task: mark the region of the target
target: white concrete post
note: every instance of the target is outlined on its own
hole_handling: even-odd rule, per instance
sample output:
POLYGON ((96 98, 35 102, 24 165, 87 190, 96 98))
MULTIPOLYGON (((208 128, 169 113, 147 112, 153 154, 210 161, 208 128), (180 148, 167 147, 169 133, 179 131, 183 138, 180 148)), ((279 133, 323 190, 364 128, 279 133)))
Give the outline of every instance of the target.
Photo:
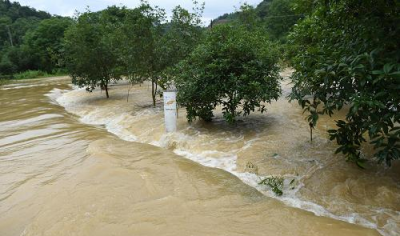
POLYGON ((166 132, 175 132, 177 128, 177 110, 176 95, 176 91, 165 91, 164 93, 163 91, 164 104, 165 124, 166 132))

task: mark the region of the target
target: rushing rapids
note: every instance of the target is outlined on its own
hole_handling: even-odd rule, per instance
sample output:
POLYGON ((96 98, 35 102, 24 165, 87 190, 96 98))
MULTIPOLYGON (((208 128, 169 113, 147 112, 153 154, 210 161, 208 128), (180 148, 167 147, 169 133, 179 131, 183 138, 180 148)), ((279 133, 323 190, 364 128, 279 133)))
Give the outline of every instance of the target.
POLYGON ((336 147, 326 136, 326 129, 334 126, 334 118, 323 117, 316 130, 314 141, 310 144, 308 127, 301 110, 296 103, 289 103, 285 97, 291 88, 283 82, 284 93, 281 99, 268 106, 266 114, 256 114, 243 118, 234 126, 226 124, 221 118, 221 111, 217 111, 213 123, 195 122, 191 124, 186 123, 184 108, 179 111, 178 132, 165 134, 161 102, 153 109, 148 85, 130 87, 127 83, 113 84, 110 89, 111 98, 107 100, 101 91, 89 93, 81 89, 71 89, 68 77, 29 81, 3 86, 0 91, 0 235, 231 235, 379 235, 397 235, 400 231, 400 168, 398 164, 388 170, 372 166, 363 171, 344 161, 342 156, 333 154, 336 147), (268 187, 257 185, 261 179, 270 176, 284 176, 283 196, 277 197, 268 187), (131 94, 127 99, 128 88, 131 94))

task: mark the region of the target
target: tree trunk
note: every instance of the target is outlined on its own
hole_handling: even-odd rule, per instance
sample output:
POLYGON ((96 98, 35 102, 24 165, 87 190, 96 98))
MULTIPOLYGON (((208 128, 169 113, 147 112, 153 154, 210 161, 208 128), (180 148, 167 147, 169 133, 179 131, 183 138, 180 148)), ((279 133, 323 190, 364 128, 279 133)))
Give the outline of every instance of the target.
POLYGON ((311 121, 309 124, 310 128, 310 139, 312 143, 313 141, 313 131, 314 125, 311 121))
POLYGON ((127 102, 129 102, 129 99, 130 91, 133 86, 132 84, 131 86, 128 90, 127 97, 127 102))
POLYGON ((108 84, 106 84, 105 83, 104 88, 106 92, 106 96, 108 100, 109 97, 108 88, 108 84))
POLYGON ((155 88, 156 90, 155 85, 155 83, 153 79, 152 82, 152 95, 153 103, 153 107, 156 107, 156 93, 155 88))
POLYGON ((13 44, 12 34, 11 33, 10 26, 7 26, 8 33, 11 47, 15 46, 13 44))
POLYGON ((229 109, 231 114, 234 118, 235 120, 236 116, 236 107, 234 103, 234 100, 235 96, 233 93, 229 98, 229 109))

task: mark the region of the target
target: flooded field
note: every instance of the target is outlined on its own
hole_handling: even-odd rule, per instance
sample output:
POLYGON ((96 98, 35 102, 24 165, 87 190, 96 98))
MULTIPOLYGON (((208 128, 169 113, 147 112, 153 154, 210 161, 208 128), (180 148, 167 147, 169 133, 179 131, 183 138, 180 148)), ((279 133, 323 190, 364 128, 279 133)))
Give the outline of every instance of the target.
POLYGON ((218 110, 212 123, 195 122, 187 124, 184 108, 179 111, 178 132, 168 134, 164 132, 162 102, 158 102, 157 108, 152 107, 150 88, 145 84, 131 88, 128 100, 127 93, 130 86, 123 82, 110 86, 110 100, 99 89, 90 94, 84 90, 71 88, 69 77, 27 81, 3 86, 0 91, 0 236, 20 235, 380 235, 395 236, 400 232, 400 164, 388 169, 370 166, 366 171, 344 161, 342 156, 333 154, 336 147, 327 137, 325 130, 334 126, 335 117, 322 119, 315 133, 314 141, 310 144, 308 127, 301 110, 295 102, 289 103, 285 97, 290 90, 288 83, 283 81, 283 97, 269 106, 265 114, 256 114, 243 118, 234 126, 226 124, 218 110), (268 187, 257 185, 261 179, 270 176, 284 176, 283 196, 277 197, 268 187))

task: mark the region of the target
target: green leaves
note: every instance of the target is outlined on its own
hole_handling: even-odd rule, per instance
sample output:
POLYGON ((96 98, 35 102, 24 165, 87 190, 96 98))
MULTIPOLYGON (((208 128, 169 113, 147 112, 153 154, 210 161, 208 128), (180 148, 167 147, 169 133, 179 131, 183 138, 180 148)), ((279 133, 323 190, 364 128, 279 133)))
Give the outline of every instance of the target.
MULTIPOLYGON (((283 195, 284 179, 283 177, 272 176, 267 178, 266 178, 259 182, 258 184, 261 185, 265 185, 269 186, 274 193, 278 196, 282 196, 283 195)), ((293 184, 295 180, 294 178, 290 183, 289 185, 293 185, 293 184)))
POLYGON ((277 58, 274 48, 264 38, 253 31, 249 31, 246 27, 235 27, 228 25, 219 25, 208 31, 205 40, 194 50, 192 54, 177 67, 175 81, 179 91, 178 96, 178 102, 187 109, 187 117, 190 122, 198 117, 209 121, 213 116, 212 111, 218 105, 222 105, 223 115, 224 119, 230 123, 234 123, 237 116, 244 115, 248 115, 257 108, 262 112, 265 110, 263 102, 271 102, 272 99, 278 99, 280 92, 277 58))
POLYGON ((29 48, 28 50, 30 54, 35 56, 35 59, 39 61, 39 69, 46 70, 44 71, 50 72, 54 69, 59 68, 63 68, 65 63, 64 42, 64 33, 74 22, 69 18, 52 18, 41 21, 36 29, 29 32, 26 36, 24 41, 25 45, 29 48))
POLYGON ((383 68, 383 72, 387 75, 390 73, 393 68, 394 68, 395 64, 388 63, 386 64, 385 64, 383 68))
MULTIPOLYGON (((109 97, 107 85, 112 79, 117 80, 121 78, 121 71, 118 64, 119 58, 115 45, 117 45, 115 38, 111 32, 119 25, 114 24, 110 17, 118 12, 123 14, 124 8, 110 7, 103 11, 94 13, 89 11, 80 15, 77 19, 76 24, 68 29, 65 39, 66 43, 67 63, 67 67, 72 77, 72 82, 80 87, 85 87, 87 91, 91 91, 98 86, 105 90, 107 98, 109 97)), ((122 14, 118 14, 120 18, 122 14)))
POLYGON ((192 13, 178 6, 173 11, 172 20, 168 22, 165 18, 165 11, 157 7, 152 7, 144 1, 138 8, 130 9, 123 7, 112 6, 100 12, 93 13, 89 11, 78 16, 76 25, 69 30, 66 37, 68 58, 68 67, 73 79, 73 83, 86 88, 91 91, 98 86, 105 88, 107 94, 107 85, 111 79, 119 79, 124 75, 133 83, 139 83, 148 80, 152 82, 152 91, 153 105, 155 106, 159 86, 166 87, 172 83, 173 67, 190 53, 201 38, 202 30, 199 24, 202 8, 195 8, 196 12, 192 13))
POLYGON ((292 77, 294 86, 290 98, 298 100, 304 110, 309 113, 308 120, 314 122, 319 114, 331 114, 347 103, 350 107, 345 120, 337 121, 337 129, 329 131, 330 139, 335 140, 339 146, 336 153, 343 153, 349 161, 353 161, 360 167, 365 167, 361 151, 362 144, 369 140, 374 145, 376 157, 380 163, 384 162, 389 166, 393 160, 398 160, 400 135, 392 129, 399 127, 400 93, 400 64, 399 59, 400 51, 398 41, 400 37, 400 30, 395 30, 394 17, 398 12, 395 2, 380 1, 371 1, 341 0, 339 1, 329 1, 325 4, 317 4, 313 13, 298 25, 294 29, 289 39, 294 48, 302 49, 292 53, 291 62, 296 71, 292 77))

